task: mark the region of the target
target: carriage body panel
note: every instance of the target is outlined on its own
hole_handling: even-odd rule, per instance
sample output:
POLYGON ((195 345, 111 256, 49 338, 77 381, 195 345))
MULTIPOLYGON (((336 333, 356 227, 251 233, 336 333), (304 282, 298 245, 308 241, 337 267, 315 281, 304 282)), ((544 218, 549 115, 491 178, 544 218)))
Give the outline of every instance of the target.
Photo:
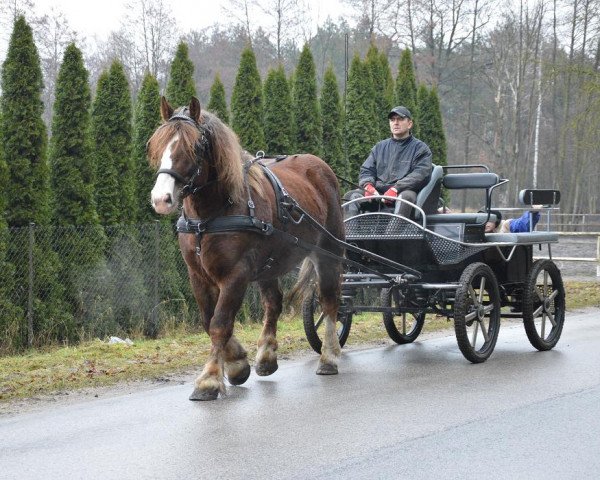
MULTIPOLYGON (((343 298, 342 310, 351 315, 363 312, 382 312, 385 326, 391 338, 398 343, 410 343, 418 337, 426 314, 442 315, 454 322, 459 347, 466 358, 475 363, 485 361, 492 352, 496 341, 501 318, 522 318, 529 339, 534 347, 543 350, 553 348, 560 336, 564 319, 564 289, 559 270, 551 260, 533 261, 534 246, 547 249, 551 259, 551 244, 558 242, 558 235, 552 232, 500 233, 485 233, 485 223, 496 218, 491 208, 494 189, 508 182, 481 166, 485 172, 470 175, 452 173, 432 175, 431 181, 451 189, 483 189, 485 196, 485 210, 472 213, 439 213, 431 208, 431 200, 424 195, 414 206, 414 217, 409 219, 398 215, 399 207, 386 207, 382 198, 355 199, 343 206, 358 202, 371 203, 367 208, 345 218, 346 241, 359 250, 347 250, 347 257, 356 263, 346 269, 342 286, 343 298), (389 259, 420 272, 418 278, 407 274, 391 265, 381 265, 370 253, 389 259), (380 302, 374 301, 375 295, 357 294, 365 290, 377 290, 380 302), (401 317, 401 329, 395 319, 401 317), (361 265, 369 267, 369 271, 361 269, 361 265), (484 338, 476 340, 479 332, 484 338), (357 299, 368 299, 366 303, 357 299)), ((544 200, 543 208, 549 211, 556 208, 561 193, 551 190, 524 190, 520 196, 521 203, 531 208, 536 200, 544 200)), ((435 187, 430 185, 427 192, 435 192, 435 187)))

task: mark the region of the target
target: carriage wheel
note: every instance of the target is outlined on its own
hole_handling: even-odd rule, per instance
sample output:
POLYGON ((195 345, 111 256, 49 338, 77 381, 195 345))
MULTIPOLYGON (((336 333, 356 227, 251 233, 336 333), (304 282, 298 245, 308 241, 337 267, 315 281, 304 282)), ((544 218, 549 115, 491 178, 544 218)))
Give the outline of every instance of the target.
MULTIPOLYGON (((314 292, 305 298, 302 305, 302 314, 305 333, 308 341, 314 351, 321 354, 322 342, 321 336, 324 332, 324 327, 323 322, 324 316, 316 294, 314 292)), ((340 347, 343 347, 348 337, 352 322, 352 312, 343 312, 343 307, 341 304, 337 320, 337 334, 340 347)))
POLYGON ((460 278, 460 285, 456 291, 454 310, 454 326, 458 345, 465 358, 474 363, 484 362, 492 353, 498 337, 500 322, 500 298, 497 280, 491 268, 483 263, 473 263, 466 268, 460 278))
MULTIPOLYGON (((383 319, 384 325, 389 336, 393 341, 399 344, 403 344, 412 343, 419 335, 423 327, 425 319, 425 312, 420 312, 416 313, 404 312, 400 315, 396 315, 391 312, 383 312, 383 319)), ((393 307, 393 299, 397 304, 398 298, 398 291, 391 288, 386 288, 381 290, 380 298, 382 307, 393 307)))
POLYGON ((526 333, 532 346, 541 351, 550 350, 557 344, 562 332, 565 316, 565 294, 560 269, 550 260, 538 260, 533 263, 532 269, 528 276, 523 297, 523 320, 526 333))

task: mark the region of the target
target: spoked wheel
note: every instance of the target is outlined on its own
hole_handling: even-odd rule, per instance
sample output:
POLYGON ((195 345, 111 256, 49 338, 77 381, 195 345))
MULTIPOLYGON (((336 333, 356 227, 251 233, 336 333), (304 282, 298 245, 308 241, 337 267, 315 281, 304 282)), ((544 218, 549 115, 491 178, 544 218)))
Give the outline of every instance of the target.
POLYGON ((526 333, 532 346, 541 351, 550 350, 557 344, 562 332, 565 316, 565 294, 560 269, 550 260, 538 260, 533 263, 532 269, 528 277, 523 296, 523 320, 526 333))
POLYGON ((454 326, 458 345, 465 358, 474 363, 484 362, 492 353, 498 338, 500 323, 500 298, 497 280, 491 268, 483 263, 473 263, 466 268, 460 278, 460 285, 456 291, 454 310, 454 326))
MULTIPOLYGON (((322 346, 322 337, 325 331, 324 318, 324 314, 322 310, 316 294, 314 292, 307 296, 303 302, 302 309, 303 324, 307 339, 314 351, 320 354, 322 346)), ((352 312, 343 312, 343 306, 340 304, 336 327, 338 339, 341 347, 345 344, 349 334, 352 322, 352 312)))
MULTIPOLYGON (((398 316, 391 312, 383 312, 383 318, 384 325, 389 336, 393 341, 399 344, 403 344, 412 343, 419 336, 424 324, 425 316, 425 312, 413 313, 404 312, 398 316)), ((391 288, 382 289, 380 296, 382 307, 391 307, 395 303, 397 304, 399 297, 399 292, 391 288)))

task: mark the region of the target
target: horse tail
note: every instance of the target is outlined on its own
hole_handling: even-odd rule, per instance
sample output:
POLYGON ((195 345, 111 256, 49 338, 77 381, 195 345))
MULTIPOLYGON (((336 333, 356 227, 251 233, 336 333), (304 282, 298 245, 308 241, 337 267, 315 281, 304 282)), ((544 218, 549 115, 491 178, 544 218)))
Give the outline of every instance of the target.
POLYGON ((309 258, 305 258, 300 269, 297 282, 287 296, 286 301, 287 305, 297 305, 310 291, 314 284, 314 280, 316 276, 316 272, 314 264, 309 258))

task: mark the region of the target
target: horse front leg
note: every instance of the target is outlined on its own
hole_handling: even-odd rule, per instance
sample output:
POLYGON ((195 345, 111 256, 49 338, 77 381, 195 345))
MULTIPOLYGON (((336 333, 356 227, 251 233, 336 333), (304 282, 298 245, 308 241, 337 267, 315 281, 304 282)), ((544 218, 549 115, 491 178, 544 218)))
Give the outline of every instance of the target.
POLYGON ((258 349, 256 359, 255 372, 260 376, 267 376, 272 374, 278 369, 277 356, 276 352, 278 347, 276 336, 277 322, 282 310, 283 295, 277 279, 259 282, 259 288, 264 309, 263 328, 258 343, 258 349))
POLYGON ((215 400, 219 394, 225 394, 224 371, 228 374, 229 381, 243 383, 249 375, 245 375, 246 369, 243 364, 247 354, 236 339, 232 337, 235 315, 241 306, 247 286, 247 282, 239 281, 228 284, 221 288, 213 316, 210 322, 208 331, 211 341, 211 352, 202 372, 195 382, 195 388, 189 400, 215 400), (239 362, 238 368, 236 368, 236 362, 239 362))

